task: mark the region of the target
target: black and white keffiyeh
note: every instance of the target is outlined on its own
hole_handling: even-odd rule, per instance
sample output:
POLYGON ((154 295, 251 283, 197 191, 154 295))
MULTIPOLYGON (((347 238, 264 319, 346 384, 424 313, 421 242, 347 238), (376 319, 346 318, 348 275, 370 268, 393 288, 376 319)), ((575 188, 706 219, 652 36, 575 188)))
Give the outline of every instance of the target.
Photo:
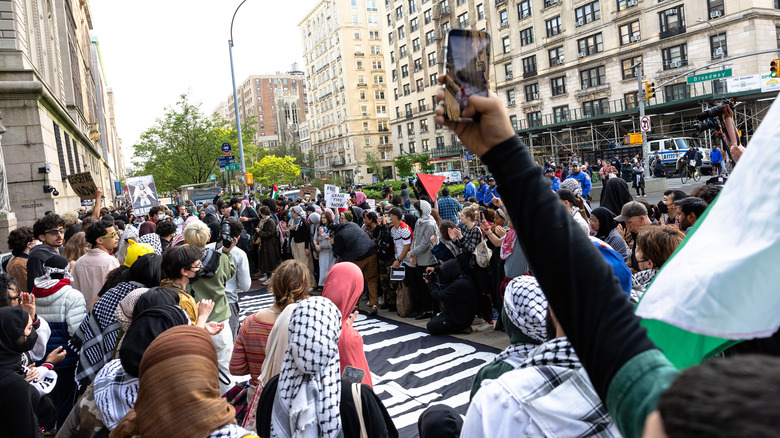
POLYGON ((538 343, 522 343, 512 344, 496 356, 493 362, 505 361, 511 364, 516 368, 525 360, 530 352, 538 347, 546 338, 546 325, 547 301, 535 277, 523 275, 515 278, 507 285, 504 300, 504 310, 511 322, 527 336, 538 343))
POLYGON ((138 282, 122 282, 104 293, 88 313, 70 340, 69 345, 79 356, 76 373, 76 381, 80 389, 86 387, 95 377, 98 371, 114 356, 119 332, 122 327, 120 322, 116 318, 116 310, 120 303, 131 291, 144 286, 138 282))
POLYGON ((137 243, 145 243, 151 245, 157 255, 162 255, 163 250, 159 234, 153 233, 148 233, 138 239, 137 243))
POLYGON ((238 425, 233 423, 228 423, 230 424, 225 425, 208 435, 206 438, 241 438, 249 436, 256 436, 249 431, 238 425))
POLYGON ((565 436, 578 437, 607 437, 620 436, 619 432, 597 394, 572 346, 565 336, 546 342, 530 353, 528 358, 519 368, 525 370, 521 379, 512 379, 512 393, 516 395, 527 413, 540 428, 554 436, 560 436, 561 429, 565 424, 565 436))
POLYGON ((278 389, 273 407, 271 431, 271 437, 339 437, 343 436, 340 414, 340 387, 338 343, 341 330, 341 314, 333 302, 324 297, 312 297, 299 302, 291 317, 289 325, 289 341, 279 378, 278 389))
POLYGON ((108 362, 98 373, 94 382, 94 397, 96 405, 101 414, 104 425, 112 431, 117 425, 134 406, 138 396, 139 386, 139 379, 126 373, 119 359, 108 362))

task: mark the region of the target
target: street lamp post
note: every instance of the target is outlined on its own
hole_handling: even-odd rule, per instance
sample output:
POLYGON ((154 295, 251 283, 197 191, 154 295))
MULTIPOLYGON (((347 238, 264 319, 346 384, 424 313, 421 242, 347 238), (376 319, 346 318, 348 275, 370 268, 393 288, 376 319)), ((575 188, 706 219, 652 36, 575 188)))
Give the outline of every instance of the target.
MULTIPOLYGON (((718 32, 714 25, 708 21, 701 19, 703 18, 697 18, 696 22, 708 24, 713 30, 715 32, 718 39, 719 48, 720 54, 721 66, 721 70, 725 69, 724 58, 724 53, 722 45, 722 41, 718 32)), ((714 94, 714 89, 713 92, 714 94)))
POLYGON ((231 21, 229 45, 229 50, 231 71, 234 103, 235 115, 237 130, 239 148, 241 169, 242 174, 241 178, 244 194, 244 198, 248 200, 248 187, 246 183, 246 168, 245 164, 243 143, 241 125, 238 106, 236 84, 233 60, 232 52, 233 42, 232 30, 235 17, 239 9, 247 0, 243 0, 236 9, 234 13, 231 21))

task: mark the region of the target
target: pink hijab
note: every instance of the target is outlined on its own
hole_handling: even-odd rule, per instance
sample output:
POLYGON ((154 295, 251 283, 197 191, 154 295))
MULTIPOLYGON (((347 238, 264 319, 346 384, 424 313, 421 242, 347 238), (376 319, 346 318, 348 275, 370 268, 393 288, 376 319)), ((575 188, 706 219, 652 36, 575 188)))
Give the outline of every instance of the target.
POLYGON ((175 246, 179 244, 180 242, 184 241, 184 238, 183 233, 187 226, 194 222, 199 220, 198 217, 194 216, 189 216, 185 221, 182 227, 182 232, 173 239, 170 246, 175 246))
POLYGON ((350 262, 344 262, 333 265, 327 274, 326 281, 321 295, 331 300, 340 310, 342 317, 342 329, 338 344, 341 373, 347 365, 364 370, 365 375, 362 383, 372 386, 371 375, 364 352, 362 337, 356 329, 347 323, 354 310, 363 291, 364 283, 363 273, 358 266, 350 262))
POLYGON ((367 199, 367 197, 365 193, 361 191, 356 191, 355 193, 355 197, 356 201, 355 205, 358 206, 362 205, 367 199))

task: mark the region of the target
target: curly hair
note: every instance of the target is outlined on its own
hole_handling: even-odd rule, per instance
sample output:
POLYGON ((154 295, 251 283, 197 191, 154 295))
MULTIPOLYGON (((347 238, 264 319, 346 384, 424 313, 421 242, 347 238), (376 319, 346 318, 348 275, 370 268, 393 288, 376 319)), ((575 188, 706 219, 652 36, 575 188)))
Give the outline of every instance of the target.
POLYGON ((7 307, 11 305, 10 298, 8 294, 9 288, 10 290, 12 286, 16 286, 16 283, 14 279, 8 275, 0 272, 0 308, 7 307))
POLYGON ((63 228, 65 224, 65 222, 59 215, 55 214, 49 214, 37 220, 33 226, 33 235, 37 238, 45 234, 47 230, 63 228))
POLYGON ((23 253, 27 247, 34 239, 33 232, 33 228, 28 226, 22 226, 10 232, 7 241, 8 246, 15 257, 23 253))
POLYGON ((310 287, 311 276, 305 265, 294 260, 286 260, 279 265, 275 270, 271 278, 271 282, 269 287, 274 296, 276 304, 282 309, 292 303, 299 301, 308 297, 308 291, 310 287))
POLYGON ((75 261, 85 254, 91 248, 91 244, 86 241, 86 233, 82 231, 75 234, 71 237, 65 245, 64 252, 64 256, 70 261, 75 261))

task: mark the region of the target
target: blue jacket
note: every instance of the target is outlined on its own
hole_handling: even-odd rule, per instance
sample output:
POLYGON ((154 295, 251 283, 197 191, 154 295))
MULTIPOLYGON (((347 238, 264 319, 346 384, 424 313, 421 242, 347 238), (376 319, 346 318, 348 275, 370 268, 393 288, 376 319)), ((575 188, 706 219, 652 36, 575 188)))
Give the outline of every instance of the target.
POLYGON ((552 191, 557 192, 560 188, 560 179, 557 177, 553 176, 551 180, 552 186, 551 185, 552 191))
POLYGON ((468 198, 472 197, 476 197, 477 194, 476 189, 473 183, 474 182, 469 181, 464 187, 463 196, 464 200, 468 200, 468 198))
POLYGON ((711 153, 710 154, 710 159, 712 164, 718 164, 722 161, 723 157, 722 152, 718 149, 713 149, 711 153))
POLYGON ((488 185, 488 189, 484 202, 485 204, 489 203, 494 197, 499 198, 501 198, 500 194, 497 191, 497 186, 490 188, 488 185))
POLYGON ((476 198, 478 202, 484 203, 492 199, 492 197, 490 198, 486 201, 485 198, 488 194, 489 188, 490 187, 486 184, 477 187, 477 191, 476 198))
POLYGON ((590 193, 592 186, 591 182, 587 175, 581 171, 577 174, 569 174, 566 179, 573 179, 577 180, 580 184, 582 188, 582 197, 586 197, 590 193))

